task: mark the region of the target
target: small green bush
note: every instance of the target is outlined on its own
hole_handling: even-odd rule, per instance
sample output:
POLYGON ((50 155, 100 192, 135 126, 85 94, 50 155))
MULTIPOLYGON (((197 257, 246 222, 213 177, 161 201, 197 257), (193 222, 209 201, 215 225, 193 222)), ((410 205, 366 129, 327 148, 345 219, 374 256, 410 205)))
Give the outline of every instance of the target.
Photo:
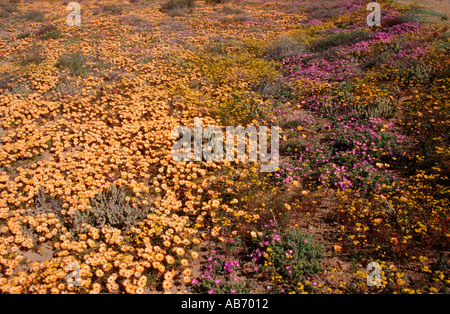
POLYGON ((26 19, 35 22, 44 22, 46 13, 38 10, 32 10, 27 12, 22 16, 26 19))
POLYGON ((61 37, 61 32, 56 26, 52 24, 47 24, 49 25, 45 25, 39 28, 36 34, 37 35, 41 38, 46 39, 53 39, 61 37))
POLYGON ((18 9, 16 4, 12 4, 0 3, 0 17, 3 18, 9 17, 13 12, 18 12, 18 9))
POLYGON ((365 30, 360 29, 349 32, 343 31, 339 33, 334 35, 328 36, 315 42, 311 46, 311 50, 315 52, 326 50, 332 47, 351 44, 359 42, 364 40, 368 40, 371 33, 365 30))
POLYGON ((276 60, 280 60, 289 57, 303 53, 305 49, 305 44, 291 37, 283 36, 277 38, 271 43, 267 49, 266 54, 269 58, 276 60))
POLYGON ((28 96, 31 92, 27 87, 28 86, 23 85, 20 85, 12 87, 11 92, 12 94, 24 96, 28 96))
POLYGON ((148 24, 148 22, 147 20, 136 15, 129 15, 124 17, 124 21, 128 24, 134 26, 141 26, 145 24, 148 24))
POLYGON ((224 5, 222 9, 222 12, 226 14, 241 14, 245 12, 244 10, 237 8, 233 8, 227 5, 224 5))
POLYGON ((398 66, 401 77, 406 81, 413 82, 416 84, 425 84, 429 83, 432 79, 434 73, 434 69, 431 65, 426 63, 421 60, 415 60, 412 62, 401 62, 398 66))
POLYGON ((162 4, 159 10, 164 13, 171 14, 177 13, 181 12, 192 11, 192 10, 194 6, 194 0, 170 0, 162 4))
POLYGON ((105 5, 96 8, 92 11, 94 15, 103 14, 119 15, 122 14, 123 10, 124 9, 120 6, 118 6, 113 4, 111 5, 105 5))
POLYGON ((249 13, 244 11, 243 13, 235 14, 233 18, 233 22, 240 23, 246 22, 251 20, 252 18, 252 17, 249 13))
POLYGON ((34 44, 22 54, 19 57, 19 63, 23 66, 27 65, 32 63, 37 64, 41 63, 44 59, 43 55, 42 54, 42 50, 41 46, 34 44))
POLYGON ((391 98, 387 97, 377 97, 374 102, 359 107, 358 110, 360 113, 368 117, 375 118, 390 118, 394 116, 397 111, 397 107, 391 98))
POLYGON ((362 64, 362 69, 370 69, 378 67, 386 63, 392 59, 394 55, 398 54, 405 46, 413 44, 413 39, 408 35, 401 35, 395 37, 390 43, 380 42, 375 44, 371 50, 370 55, 366 57, 362 64))
POLYGON ((254 91, 268 98, 271 98, 278 101, 283 102, 293 101, 298 95, 297 91, 287 82, 289 81, 280 78, 273 80, 263 80, 257 84, 251 86, 254 91))
POLYGON ((40 188, 33 205, 31 211, 32 215, 43 214, 53 213, 59 216, 60 215, 60 211, 63 209, 62 205, 62 201, 58 198, 53 197, 46 193, 44 188, 40 188))
POLYGON ((87 58, 79 52, 75 52, 75 53, 68 54, 64 54, 60 56, 58 61, 56 65, 57 67, 69 69, 72 74, 76 76, 82 76, 82 77, 86 75, 89 69, 87 65, 86 67, 87 58))
POLYGON ((184 16, 188 14, 190 12, 186 9, 173 9, 175 10, 171 10, 166 13, 171 17, 184 16))
POLYGON ((200 275, 199 280, 195 279, 192 281, 193 289, 196 293, 203 293, 226 294, 234 293, 235 294, 249 293, 252 288, 254 287, 255 283, 240 279, 236 274, 242 272, 242 262, 238 259, 221 254, 215 250, 211 250, 206 259, 207 263, 202 274, 200 275))
POLYGON ((112 185, 109 191, 100 193, 92 200, 91 204, 92 208, 82 212, 76 212, 73 216, 73 229, 78 230, 85 223, 97 227, 102 227, 106 226, 113 227, 120 229, 125 229, 133 226, 144 219, 145 219, 149 211, 150 206, 142 207, 133 207, 132 202, 127 199, 127 195, 124 189, 120 189, 112 185))
POLYGON ((103 7, 102 5, 102 10, 104 13, 111 14, 121 14, 123 12, 123 8, 119 6, 115 5, 104 5, 103 7))
POLYGON ((56 92, 57 92, 64 95, 72 95, 72 96, 81 94, 82 90, 82 87, 75 84, 66 80, 62 80, 62 82, 56 86, 56 92))
POLYGON ((19 34, 15 37, 18 39, 21 39, 26 38, 30 36, 30 33, 28 32, 24 32, 19 34))
POLYGON ((306 9, 306 11, 309 15, 311 18, 321 20, 323 21, 330 20, 343 15, 345 11, 345 6, 343 6, 339 4, 332 6, 325 5, 318 2, 317 5, 312 5, 306 9))
POLYGON ((321 245, 315 241, 311 234, 305 233, 298 229, 290 229, 284 232, 281 232, 272 226, 265 230, 262 236, 258 237, 256 242, 258 246, 251 255, 256 267, 258 267, 271 278, 278 282, 279 286, 289 288, 295 287, 299 282, 306 279, 306 277, 311 276, 320 271, 323 258, 323 250, 321 245))
POLYGON ((206 0, 205 2, 209 4, 214 4, 212 5, 221 4, 228 2, 228 0, 206 0))

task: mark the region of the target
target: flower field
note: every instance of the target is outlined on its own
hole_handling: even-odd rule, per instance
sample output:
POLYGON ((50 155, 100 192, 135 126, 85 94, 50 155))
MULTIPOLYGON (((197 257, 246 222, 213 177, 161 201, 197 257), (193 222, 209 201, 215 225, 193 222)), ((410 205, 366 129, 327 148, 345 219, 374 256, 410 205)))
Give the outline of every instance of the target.
POLYGON ((367 26, 367 0, 278 1, 266 0, 195 1, 191 0, 79 0, 81 25, 68 26, 68 1, 12 1, 0 1, 0 293, 152 294, 159 293, 239 294, 244 293, 277 294, 450 293, 450 232, 449 228, 450 122, 450 34, 447 14, 392 0, 377 0, 381 8, 381 26, 367 26), (279 166, 275 172, 261 172, 257 161, 174 161, 171 152, 177 139, 172 131, 180 125, 194 128, 194 118, 202 118, 203 126, 279 126, 279 166))

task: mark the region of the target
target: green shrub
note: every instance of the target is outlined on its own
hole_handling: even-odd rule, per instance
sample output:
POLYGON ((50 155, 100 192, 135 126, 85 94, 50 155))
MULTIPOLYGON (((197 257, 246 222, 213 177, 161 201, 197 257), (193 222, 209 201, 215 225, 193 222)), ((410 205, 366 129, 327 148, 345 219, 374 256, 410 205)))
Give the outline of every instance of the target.
POLYGON ((12 87, 11 92, 12 94, 24 96, 28 96, 31 92, 27 87, 28 86, 23 85, 20 85, 12 87))
POLYGON ((44 188, 41 187, 37 195, 31 210, 32 215, 43 214, 53 213, 59 216, 60 212, 63 208, 62 203, 62 201, 58 198, 53 197, 48 194, 46 194, 44 188))
POLYGON ((24 66, 32 63, 37 64, 41 63, 44 59, 44 58, 42 54, 42 47, 35 44, 32 45, 32 46, 19 56, 19 63, 24 66))
POLYGON ((316 52, 326 50, 332 47, 351 44, 359 42, 364 40, 368 40, 371 33, 365 30, 360 29, 349 32, 343 31, 339 33, 334 35, 328 36, 315 42, 311 46, 311 50, 316 52))
POLYGON ((360 113, 368 117, 375 118, 390 118, 394 116, 397 112, 397 108, 394 102, 391 98, 387 97, 377 97, 373 103, 369 103, 361 106, 357 109, 360 113))
POLYGON ((123 7, 112 4, 110 5, 105 5, 96 8, 92 11, 94 15, 103 14, 119 15, 122 14, 123 10, 123 7))
POLYGON ((271 43, 267 49, 266 54, 269 58, 276 60, 280 60, 289 57, 303 53, 305 49, 305 44, 291 37, 283 36, 277 38, 271 43))
POLYGON ((12 4, 0 3, 0 17, 4 18, 8 17, 14 12, 18 12, 18 9, 16 4, 12 4))
POLYGON ((192 281, 194 292, 199 293, 230 294, 231 293, 237 294, 248 293, 255 284, 252 282, 238 278, 237 273, 242 271, 242 264, 240 260, 233 257, 229 258, 223 254, 219 254, 216 250, 211 250, 206 259, 207 260, 207 264, 202 274, 200 275, 199 280, 196 279, 192 281))
POLYGON ((244 10, 237 8, 233 8, 227 5, 224 5, 222 9, 222 12, 226 14, 241 14, 245 12, 244 10))
POLYGON ((109 226, 121 229, 125 229, 133 226, 144 219, 145 219, 149 211, 150 206, 142 207, 134 207, 130 199, 129 201, 125 189, 120 189, 112 185, 108 192, 100 192, 91 202, 92 209, 80 212, 76 212, 73 216, 73 224, 72 228, 75 230, 79 230, 84 223, 97 227, 109 226))
POLYGON ((128 24, 134 26, 141 26, 145 25, 149 23, 147 20, 136 15, 129 15, 124 17, 124 21, 128 24))
POLYGON ((225 5, 222 9, 223 14, 232 15, 234 16, 230 18, 231 17, 225 16, 220 18, 220 21, 224 23, 234 23, 232 22, 238 23, 245 22, 251 20, 251 16, 247 11, 237 8, 233 8, 229 6, 225 5))
POLYGON ((345 11, 345 6, 337 4, 338 5, 330 6, 326 5, 319 2, 317 5, 312 5, 306 9, 307 14, 308 13, 310 17, 314 19, 325 20, 329 20, 343 15, 345 11))
POLYGON ((159 10, 164 13, 171 14, 180 14, 180 12, 183 12, 192 11, 192 10, 194 6, 194 0, 169 0, 161 5, 159 10))
POLYGON ((175 10, 171 10, 166 13, 171 17, 184 16, 188 14, 190 12, 186 9, 173 9, 175 10))
POLYGON ((81 94, 82 90, 82 87, 78 85, 73 82, 69 81, 67 77, 66 76, 62 76, 60 80, 60 83, 55 87, 56 92, 61 93, 59 94, 74 95, 81 94))
POLYGON ((294 100, 298 95, 297 91, 290 85, 288 81, 280 77, 274 80, 262 80, 257 84, 251 86, 253 91, 257 92, 265 97, 273 99, 283 103, 294 100))
POLYGON ((214 4, 212 5, 218 4, 222 4, 228 2, 228 0, 206 0, 205 2, 209 4, 214 4))
POLYGON ((32 10, 27 12, 22 16, 26 19, 35 22, 43 22, 45 19, 45 12, 40 11, 36 10, 32 10))
POLYGON ((82 76, 82 77, 86 75, 89 69, 86 65, 87 60, 86 56, 82 55, 79 51, 74 53, 68 54, 64 54, 60 56, 58 61, 56 65, 57 67, 69 69, 72 74, 76 76, 82 76))
POLYGON ((216 54, 226 54, 226 44, 225 44, 222 42, 216 42, 209 45, 207 46, 205 50, 206 51, 209 53, 216 54))
POLYGON ((397 54, 406 46, 412 44, 413 40, 410 35, 403 35, 397 36, 389 43, 383 42, 379 42, 374 45, 371 49, 370 53, 365 59, 362 63, 362 69, 370 69, 378 67, 386 63, 391 60, 393 56, 397 54))
POLYGON ((123 8, 119 6, 115 5, 104 5, 103 7, 102 5, 102 10, 104 13, 111 14, 121 14, 123 12, 123 8))
POLYGON ((16 38, 19 39, 21 39, 26 38, 30 36, 30 33, 28 32, 24 32, 19 34, 18 34, 16 38))
POLYGON ((251 20, 252 19, 251 15, 247 12, 244 11, 243 13, 235 14, 233 18, 233 22, 240 23, 246 22, 251 20))
POLYGON ((260 267, 263 272, 277 284, 281 287, 291 288, 296 286, 299 282, 306 279, 306 277, 311 276, 320 271, 323 258, 323 250, 321 245, 313 240, 312 235, 303 232, 298 229, 290 229, 284 232, 280 232, 272 226, 265 225, 269 228, 264 230, 263 235, 257 238, 257 244, 258 246, 250 256, 255 262, 255 266, 260 267))
POLYGON ((52 24, 47 24, 49 25, 45 25, 39 28, 36 34, 37 35, 41 38, 47 39, 51 38, 53 39, 61 37, 61 32, 56 26, 52 24))
POLYGON ((421 60, 415 60, 411 62, 401 62, 398 66, 400 76, 404 79, 405 82, 412 82, 416 84, 426 84, 430 82, 433 76, 434 70, 432 66, 428 64, 421 60))

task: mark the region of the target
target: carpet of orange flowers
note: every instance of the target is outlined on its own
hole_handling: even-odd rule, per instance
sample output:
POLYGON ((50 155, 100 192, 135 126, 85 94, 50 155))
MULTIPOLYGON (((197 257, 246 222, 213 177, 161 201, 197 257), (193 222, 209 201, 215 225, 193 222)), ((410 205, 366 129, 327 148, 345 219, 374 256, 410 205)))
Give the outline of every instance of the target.
MULTIPOLYGON (((211 1, 195 1, 195 5, 164 9, 164 1, 97 1, 81 0, 81 26, 67 26, 67 1, 2 1, 0 8, 0 293, 188 293, 196 290, 205 264, 213 259, 209 249, 221 250, 224 243, 239 241, 243 245, 225 253, 231 261, 238 259, 253 270, 238 272, 243 285, 222 292, 311 293, 395 292, 404 293, 436 292, 448 293, 448 191, 445 187, 445 167, 411 174, 404 194, 367 197, 331 186, 324 188, 300 179, 279 183, 273 174, 261 174, 256 164, 241 162, 177 162, 171 159, 171 149, 176 140, 171 131, 179 125, 193 126, 194 117, 202 117, 204 125, 280 125, 298 114, 308 116, 303 95, 318 95, 330 86, 320 83, 306 83, 302 77, 287 81, 289 69, 275 56, 291 57, 334 31, 336 25, 349 25, 355 14, 367 15, 365 8, 348 14, 343 10, 340 16, 311 17, 311 1, 233 1, 215 4, 211 1), (326 252, 320 270, 297 278, 268 267, 278 260, 270 254, 289 254, 266 246, 264 266, 249 257, 268 226, 274 224, 284 231, 301 229, 312 233, 326 252), (381 287, 368 287, 366 264, 377 260, 384 271, 381 287), (374 207, 383 207, 386 201, 400 213, 394 221, 374 212, 374 207), (276 46, 276 37, 289 42, 289 38, 302 38, 303 45, 276 46), (325 207, 334 212, 330 221, 320 213, 325 207), (443 193, 433 197, 432 183, 443 193), (411 253, 409 247, 422 246, 423 250, 411 253), (403 226, 400 233, 388 231, 398 225, 403 226), (282 109, 293 113, 280 119, 282 109), (414 218, 408 212, 420 211, 414 218)), ((448 110, 448 77, 434 83, 435 92, 423 101, 430 112, 427 128, 439 119, 448 126, 448 114, 434 115, 432 107, 448 110)), ((391 80, 405 91, 401 102, 419 104, 420 97, 426 98, 426 90, 416 86, 404 88, 400 80, 374 72, 354 84, 363 91, 374 81, 391 80)), ((294 130, 301 140, 315 135, 307 125, 291 127, 284 125, 281 136, 288 144, 294 130)), ((444 166, 448 150, 438 138, 432 152, 444 166)), ((433 58, 436 68, 449 58, 447 50, 433 58)), ((394 128, 419 123, 415 116, 401 121, 394 128)), ((207 290, 217 293, 224 284, 223 277, 207 290)), ((368 93, 388 93, 376 84, 368 93)), ((321 1, 333 11, 333 1, 321 1)), ((412 135, 421 138, 419 125, 412 135)), ((418 165, 425 161, 412 153, 418 165)))

